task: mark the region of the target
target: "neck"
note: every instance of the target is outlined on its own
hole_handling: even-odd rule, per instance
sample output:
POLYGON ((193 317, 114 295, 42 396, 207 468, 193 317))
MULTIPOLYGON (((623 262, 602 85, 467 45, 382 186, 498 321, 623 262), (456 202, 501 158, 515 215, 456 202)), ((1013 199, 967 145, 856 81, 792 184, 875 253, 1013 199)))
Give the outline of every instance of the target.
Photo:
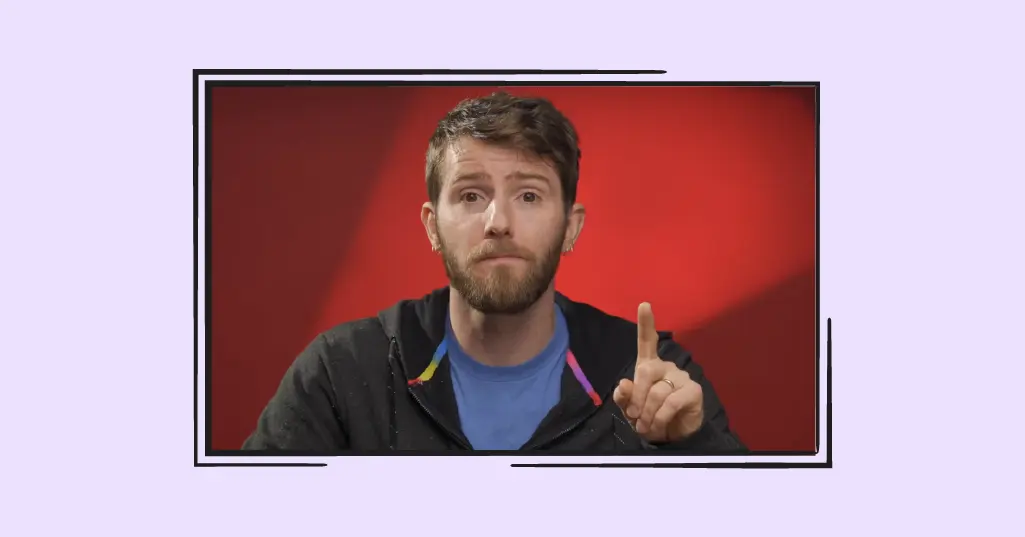
POLYGON ((452 288, 450 295, 449 313, 452 330, 461 348, 478 362, 491 366, 512 366, 524 363, 537 355, 548 345, 555 332, 554 287, 549 287, 545 294, 524 312, 509 315, 485 314, 470 307, 459 293, 452 288))

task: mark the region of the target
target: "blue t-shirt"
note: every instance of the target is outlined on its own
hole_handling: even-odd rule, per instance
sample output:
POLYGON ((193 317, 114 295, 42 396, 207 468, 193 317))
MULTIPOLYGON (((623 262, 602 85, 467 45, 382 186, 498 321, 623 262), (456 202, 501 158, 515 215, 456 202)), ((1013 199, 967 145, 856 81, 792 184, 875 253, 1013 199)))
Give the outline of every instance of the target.
POLYGON ((558 403, 561 393, 561 381, 569 339, 565 318, 556 305, 556 328, 553 338, 539 355, 522 364, 508 367, 495 367, 482 364, 464 353, 456 340, 448 323, 447 336, 452 380, 463 432, 475 450, 518 450, 528 441, 549 411, 558 403))

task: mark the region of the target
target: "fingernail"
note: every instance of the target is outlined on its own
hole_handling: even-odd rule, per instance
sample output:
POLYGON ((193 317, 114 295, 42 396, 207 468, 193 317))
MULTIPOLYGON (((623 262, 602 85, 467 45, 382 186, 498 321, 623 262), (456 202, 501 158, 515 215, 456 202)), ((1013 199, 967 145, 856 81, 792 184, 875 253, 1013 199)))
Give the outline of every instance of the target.
POLYGON ((636 408, 637 407, 630 406, 627 410, 627 416, 631 419, 635 419, 639 417, 639 414, 636 408))
POLYGON ((638 422, 636 425, 636 431, 641 434, 646 433, 647 429, 646 425, 644 423, 638 422))

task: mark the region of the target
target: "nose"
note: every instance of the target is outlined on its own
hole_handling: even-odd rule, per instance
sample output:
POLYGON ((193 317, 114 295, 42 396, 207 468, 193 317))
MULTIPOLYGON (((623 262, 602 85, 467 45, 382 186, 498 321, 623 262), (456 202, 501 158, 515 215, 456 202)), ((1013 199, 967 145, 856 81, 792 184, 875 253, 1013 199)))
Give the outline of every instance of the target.
POLYGON ((504 204, 496 199, 489 206, 485 218, 485 234, 490 237, 506 236, 510 234, 510 218, 507 209, 504 204))

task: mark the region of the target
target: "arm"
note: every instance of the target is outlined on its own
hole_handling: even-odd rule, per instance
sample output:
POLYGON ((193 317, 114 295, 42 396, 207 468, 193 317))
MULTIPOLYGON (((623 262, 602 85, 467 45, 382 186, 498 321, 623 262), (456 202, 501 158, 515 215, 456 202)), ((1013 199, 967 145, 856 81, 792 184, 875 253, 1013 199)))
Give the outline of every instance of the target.
POLYGON ((286 372, 276 392, 259 417, 256 429, 243 444, 243 450, 285 451, 307 454, 322 454, 346 449, 348 444, 340 412, 344 412, 334 395, 334 391, 325 363, 327 352, 327 342, 324 336, 318 336, 296 359, 286 372))
POLYGON ((694 382, 701 386, 703 395, 704 422, 701 428, 691 436, 679 442, 652 446, 659 450, 678 451, 699 454, 744 454, 750 452, 730 429, 727 414, 711 383, 704 375, 703 370, 692 358, 689 352, 671 339, 663 339, 659 346, 659 356, 664 360, 672 362, 680 369, 686 371, 694 382))

